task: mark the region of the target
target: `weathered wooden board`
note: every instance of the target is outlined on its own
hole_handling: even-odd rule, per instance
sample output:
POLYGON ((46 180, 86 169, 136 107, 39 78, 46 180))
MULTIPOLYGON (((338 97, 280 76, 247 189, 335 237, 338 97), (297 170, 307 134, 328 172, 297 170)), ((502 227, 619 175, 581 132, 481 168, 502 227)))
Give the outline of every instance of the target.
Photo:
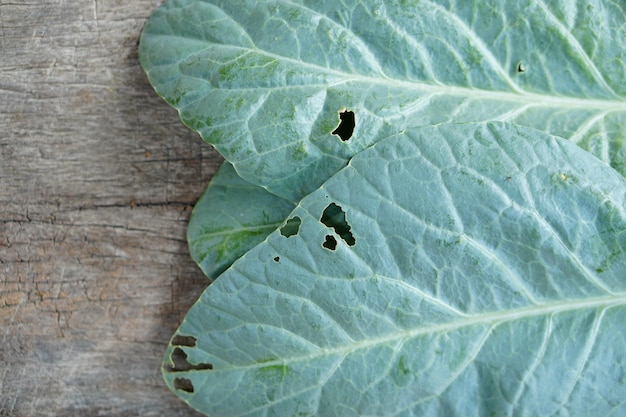
POLYGON ((208 282, 190 259, 185 240, 186 224, 192 207, 221 160, 217 153, 179 123, 176 113, 154 94, 137 62, 137 43, 143 23, 162 0, 44 0, 0 2, 0 416, 194 416, 199 415, 171 394, 162 381, 159 368, 166 343, 183 316, 208 282))

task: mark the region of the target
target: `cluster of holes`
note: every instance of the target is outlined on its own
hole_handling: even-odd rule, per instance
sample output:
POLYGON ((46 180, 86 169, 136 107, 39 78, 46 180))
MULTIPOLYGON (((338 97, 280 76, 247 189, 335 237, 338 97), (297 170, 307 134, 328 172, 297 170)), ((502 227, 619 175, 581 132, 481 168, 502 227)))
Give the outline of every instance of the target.
MULTIPOLYGON (((352 233, 351 228, 346 219, 346 214, 340 206, 333 202, 324 209, 320 219, 321 223, 330 228, 349 246, 354 246, 356 241, 352 233)), ((281 235, 287 238, 298 234, 302 222, 299 216, 294 216, 286 221, 284 226, 280 230, 281 235)), ((332 251, 336 250, 337 244, 337 239, 331 234, 325 235, 325 240, 322 244, 323 247, 332 251)), ((280 256, 276 256, 272 259, 278 263, 280 260, 280 256)))
MULTIPOLYGON (((210 363, 203 363, 193 364, 188 361, 188 355, 181 347, 191 348, 195 347, 197 342, 196 338, 192 336, 177 335, 172 339, 171 344, 175 347, 170 356, 171 363, 164 365, 166 371, 171 373, 192 371, 193 370, 209 370, 213 369, 213 365, 210 363)), ((189 393, 193 393, 194 389, 192 381, 188 378, 176 377, 173 382, 174 388, 189 393)))
MULTIPOLYGON (((346 220, 345 212, 336 203, 331 203, 324 211, 320 220, 325 226, 332 228, 339 237, 350 246, 355 245, 355 239, 351 232, 351 229, 346 220)), ((340 121, 337 127, 330 134, 338 136, 343 141, 348 141, 353 135, 356 125, 356 117, 354 112, 346 109, 339 112, 339 117, 340 121)), ((301 223, 301 219, 296 216, 287 220, 285 224, 280 230, 281 235, 288 238, 298 234, 301 223)), ((334 251, 337 246, 337 241, 335 237, 330 234, 326 236, 322 246, 327 249, 334 251)), ((280 262, 280 257, 277 256, 272 259, 276 262, 280 262)))

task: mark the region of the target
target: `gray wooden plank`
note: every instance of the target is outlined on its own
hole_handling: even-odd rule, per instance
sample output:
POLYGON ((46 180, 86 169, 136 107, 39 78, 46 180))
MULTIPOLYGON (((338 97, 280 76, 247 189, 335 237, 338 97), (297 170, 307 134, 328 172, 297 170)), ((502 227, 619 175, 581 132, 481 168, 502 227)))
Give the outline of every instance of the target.
POLYGON ((185 313, 208 283, 189 256, 184 236, 191 208, 222 160, 217 153, 181 124, 175 112, 154 94, 137 62, 137 41, 144 22, 161 0, 120 1, 116 0, 41 0, 37 2, 0 2, 0 364, 0 416, 199 416, 169 392, 162 381, 159 369, 166 343, 185 313))

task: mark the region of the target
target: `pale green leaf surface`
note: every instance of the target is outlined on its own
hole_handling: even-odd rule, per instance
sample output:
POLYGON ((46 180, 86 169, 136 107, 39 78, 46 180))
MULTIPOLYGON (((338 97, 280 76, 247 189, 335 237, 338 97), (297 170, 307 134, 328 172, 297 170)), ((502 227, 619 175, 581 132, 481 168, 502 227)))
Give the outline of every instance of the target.
MULTIPOLYGON (((355 156, 347 166, 302 200, 288 218, 299 226, 297 232, 283 233, 284 226, 233 264, 202 296, 189 312, 167 350, 164 376, 171 388, 190 405, 214 417, 231 416, 462 416, 619 416, 626 412, 626 178, 569 142, 534 130, 500 124, 423 126, 388 138, 355 156), (342 208, 348 227, 338 230, 324 224, 324 214, 334 204, 342 208), (334 239, 337 245, 331 250, 324 245, 334 239)), ((334 210, 335 223, 342 221, 334 210)))
POLYGON ((257 244, 261 242, 282 223, 293 208, 294 204, 240 178, 230 163, 225 162, 215 175, 207 189, 195 206, 190 219, 187 235, 191 256, 209 278, 214 279, 242 255, 257 244))
POLYGON ((197 131, 235 165, 242 178, 296 202, 336 172, 351 156, 382 138, 412 126, 437 123, 494 120, 514 122, 568 138, 626 175, 626 73, 626 3, 606 0, 435 1, 319 0, 217 1, 170 0, 157 10, 145 26, 139 50, 141 62, 157 92, 178 109, 184 123, 197 131), (354 135, 345 143, 331 133, 338 124, 338 112, 346 108, 357 114, 354 135))

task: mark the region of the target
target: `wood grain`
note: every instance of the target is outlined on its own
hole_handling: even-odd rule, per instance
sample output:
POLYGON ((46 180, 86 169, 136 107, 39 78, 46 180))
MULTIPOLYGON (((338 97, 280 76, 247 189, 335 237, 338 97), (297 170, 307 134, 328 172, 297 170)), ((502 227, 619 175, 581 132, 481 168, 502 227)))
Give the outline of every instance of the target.
POLYGON ((192 207, 222 159, 179 121, 176 112, 155 95, 137 62, 137 44, 141 28, 161 0, 40 0, 36 2, 0 2, 0 364, 0 416, 199 416, 170 393, 162 381, 160 367, 164 348, 183 316, 208 282, 189 257, 185 237, 187 221, 192 207))

